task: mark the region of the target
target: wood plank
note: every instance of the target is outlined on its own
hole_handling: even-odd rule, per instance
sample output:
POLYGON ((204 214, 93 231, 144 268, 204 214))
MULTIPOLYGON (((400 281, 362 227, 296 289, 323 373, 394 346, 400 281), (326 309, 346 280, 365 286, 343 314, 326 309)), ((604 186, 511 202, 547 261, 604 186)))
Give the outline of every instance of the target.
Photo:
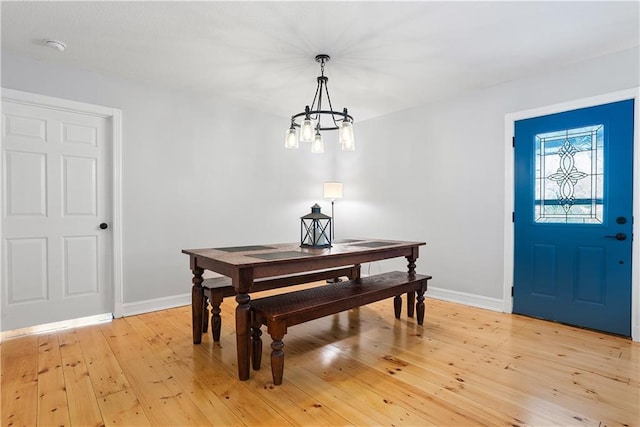
POLYGON ((67 426, 71 425, 66 389, 57 334, 41 335, 38 340, 39 348, 38 369, 38 425, 63 426, 67 426))
POLYGON ((155 355, 151 347, 128 325, 124 319, 117 319, 110 324, 101 327, 111 348, 113 348, 119 363, 131 384, 131 388, 139 399, 147 417, 153 424, 188 425, 208 424, 207 420, 197 407, 189 398, 160 360, 155 355), (126 351, 131 349, 137 349, 132 352, 126 351))
MULTIPOLYGON (((181 356, 183 360, 194 359, 200 360, 199 368, 195 370, 199 379, 209 385, 213 384, 217 385, 212 390, 216 395, 232 408, 242 422, 252 425, 265 423, 283 425, 291 423, 287 419, 288 413, 280 413, 258 397, 251 394, 247 395, 243 392, 247 384, 237 381, 235 374, 236 370, 232 363, 225 363, 209 354, 202 354, 203 346, 193 346, 188 329, 179 329, 173 324, 171 316, 161 316, 156 313, 150 313, 146 315, 158 334, 164 341, 166 345, 172 348, 175 353, 181 356), (213 373, 206 368, 212 366, 227 370, 226 376, 221 377, 216 373, 213 378, 207 377, 213 373), (221 382, 227 385, 220 388, 221 382), (203 355, 206 359, 202 360, 203 355)), ((235 352, 231 344, 228 348, 235 352)), ((297 408, 290 408, 291 412, 297 408)))
MULTIPOLYGON (((412 381, 431 383, 442 389, 441 395, 446 392, 470 401, 472 406, 478 404, 491 410, 496 410, 500 413, 511 414, 512 418, 511 423, 516 424, 544 425, 553 424, 552 420, 563 420, 563 423, 575 423, 572 413, 562 408, 558 408, 542 399, 519 392, 517 386, 501 387, 500 382, 495 380, 496 372, 492 370, 490 380, 486 381, 482 374, 484 366, 478 364, 478 361, 469 362, 461 361, 456 353, 452 352, 443 353, 440 359, 431 358, 427 361, 412 352, 395 349, 382 358, 389 363, 384 368, 396 378, 402 378, 406 372, 418 378, 412 381), (531 410, 537 407, 541 410, 531 410), (469 370, 464 368, 472 366, 469 370), (553 418, 548 416, 554 414, 553 418)), ((456 398, 447 397, 450 402, 455 402, 456 398)), ((518 384, 518 379, 512 379, 513 383, 518 384)), ((410 382, 408 378, 403 379, 404 383, 410 382)), ((459 406, 469 406, 470 402, 459 406)), ((498 418, 494 414, 490 418, 498 418)), ((346 357, 353 357, 347 353, 346 357)))
POLYGON ((38 404, 38 385, 37 381, 33 381, 26 383, 14 382, 8 383, 2 382, 1 399, 2 410, 0 412, 2 426, 33 426, 37 425, 38 404))
POLYGON ((112 426, 116 427, 121 426, 151 426, 152 424, 146 416, 140 403, 134 392, 130 389, 126 389, 119 392, 113 393, 109 395, 98 398, 98 404, 102 413, 104 418, 105 426, 112 426))
MULTIPOLYGON (((244 425, 238 416, 225 404, 224 400, 213 391, 213 388, 221 389, 219 382, 215 383, 215 388, 202 379, 205 376, 182 361, 165 364, 167 369, 207 419, 215 421, 215 424, 230 426, 244 425)), ((230 375, 228 378, 228 384, 235 382, 230 375)), ((228 385, 222 388, 227 389, 228 385)))
POLYGON ((35 335, 18 339, 6 340, 0 344, 0 403, 1 407, 0 416, 0 422, 2 426, 24 426, 36 425, 37 421, 38 386, 37 381, 38 351, 38 339, 35 335))
POLYGON ((62 358, 78 354, 82 354, 82 348, 80 343, 80 339, 76 333, 76 329, 69 329, 57 332, 60 346, 60 351, 62 358))
POLYGON ((135 330, 138 335, 146 340, 149 346, 158 358, 164 363, 176 362, 180 360, 180 357, 174 353, 171 349, 162 342, 162 340, 153 329, 153 318, 147 318, 139 316, 132 316, 125 319, 126 322, 135 330))
POLYGON ((318 377, 297 366, 288 369, 295 379, 290 382, 300 388, 304 383, 305 391, 310 394, 317 403, 314 404, 330 408, 344 418, 348 420, 348 424, 353 425, 393 425, 396 421, 392 420, 385 414, 379 414, 367 407, 360 401, 354 401, 352 396, 346 393, 338 387, 333 386, 323 381, 319 381, 318 377))
POLYGON ((85 426, 94 426, 98 427, 104 425, 102 417, 87 367, 81 351, 62 358, 63 369, 67 399, 70 417, 74 424, 85 426))
POLYGON ((38 336, 30 336, 17 339, 6 340, 0 344, 2 368, 2 383, 13 381, 31 382, 37 380, 38 362, 39 355, 38 340, 38 336))
MULTIPOLYGON (((308 363, 310 355, 305 356, 307 363, 297 365, 310 371, 325 381, 338 382, 341 387, 349 387, 345 392, 366 400, 366 404, 382 412, 398 405, 406 414, 412 414, 422 421, 418 424, 431 423, 436 425, 453 424, 459 425, 476 424, 487 424, 489 420, 500 423, 515 423, 509 419, 500 420, 501 414, 483 415, 485 408, 475 408, 472 412, 464 407, 473 406, 473 402, 459 402, 459 398, 450 394, 438 385, 419 377, 411 378, 398 369, 398 364, 389 361, 382 353, 367 353, 361 348, 354 348, 348 357, 344 357, 344 351, 336 349, 330 365, 318 363, 308 363), (419 400, 428 404, 428 409, 410 405, 408 400, 390 392, 394 387, 389 384, 396 380, 400 384, 411 384, 410 388, 419 400)), ((327 354, 332 349, 326 348, 323 353, 327 354)))
POLYGON ((82 352, 96 397, 103 397, 130 388, 130 384, 123 371, 101 331, 98 327, 78 328, 76 333, 80 340, 82 352))

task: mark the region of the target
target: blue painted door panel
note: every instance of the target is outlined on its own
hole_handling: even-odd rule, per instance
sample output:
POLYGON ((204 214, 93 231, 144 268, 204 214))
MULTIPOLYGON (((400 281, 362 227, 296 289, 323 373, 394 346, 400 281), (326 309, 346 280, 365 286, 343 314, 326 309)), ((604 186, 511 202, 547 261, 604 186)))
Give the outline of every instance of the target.
POLYGON ((633 163, 633 100, 629 100, 518 121, 515 125, 515 206, 514 313, 522 314, 628 336, 631 332, 631 274, 633 163), (584 197, 585 188, 591 188, 590 196, 584 197), (602 146, 596 150, 596 145, 602 141, 602 146), (602 173, 596 168, 603 165, 602 173))

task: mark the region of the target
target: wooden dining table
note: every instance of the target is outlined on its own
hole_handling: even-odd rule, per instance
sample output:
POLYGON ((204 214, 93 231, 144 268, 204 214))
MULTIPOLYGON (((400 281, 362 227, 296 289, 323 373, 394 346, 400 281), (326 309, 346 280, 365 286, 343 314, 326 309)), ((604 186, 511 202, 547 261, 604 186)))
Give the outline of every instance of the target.
MULTIPOLYGON (((252 287, 255 279, 292 275, 347 266, 357 266, 359 271, 360 264, 400 257, 405 257, 408 263, 408 273, 414 274, 420 247, 426 242, 401 241, 363 238, 364 239, 346 239, 333 242, 331 247, 319 249, 301 247, 299 243, 285 243, 181 250, 190 257, 190 268, 193 275, 192 282, 192 292, 193 304, 202 304, 203 298, 202 284, 204 271, 209 270, 230 277, 236 292, 235 328, 237 351, 238 374, 240 380, 247 380, 250 376, 250 339, 251 317, 250 307, 252 287)), ((415 304, 415 294, 408 294, 408 315, 412 317, 415 304)))

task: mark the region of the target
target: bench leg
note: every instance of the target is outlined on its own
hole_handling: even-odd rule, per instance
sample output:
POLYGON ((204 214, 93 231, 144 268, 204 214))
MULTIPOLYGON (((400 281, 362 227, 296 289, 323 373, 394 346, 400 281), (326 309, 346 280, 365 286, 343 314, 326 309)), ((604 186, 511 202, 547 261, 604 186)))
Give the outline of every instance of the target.
POLYGON ((351 269, 350 275, 348 277, 349 280, 355 280, 360 278, 361 276, 361 264, 355 264, 351 269))
POLYGON ((393 302, 394 306, 394 311, 395 317, 396 319, 400 319, 401 312, 402 300, 401 296, 397 295, 396 295, 393 302))
POLYGON ((209 322, 208 318, 209 314, 208 309, 208 299, 205 294, 205 296, 203 296, 203 306, 202 310, 203 312, 203 318, 202 333, 206 333, 208 330, 208 326, 209 322))
MULTIPOLYGON (((413 317, 414 313, 415 294, 413 291, 407 293, 407 311, 408 317, 413 317)), ((407 267, 408 269, 408 276, 412 276, 416 274, 415 270, 416 266, 415 261, 416 263, 417 254, 405 257, 408 263, 407 267)))
POLYGON ((417 316, 417 321, 419 325, 422 325, 424 320, 425 312, 425 306, 424 301, 425 299, 424 294, 424 290, 419 290, 418 293, 416 306, 417 316))
POLYGON ((193 343, 196 344, 200 344, 201 342, 203 322, 203 289, 201 285, 204 280, 202 276, 204 270, 196 267, 192 271, 193 275, 192 282, 193 283, 192 290, 192 321, 193 343))
POLYGON ((223 300, 222 292, 214 292, 211 296, 210 302, 211 308, 211 323, 213 342, 220 342, 221 328, 221 319, 220 315, 221 311, 220 306, 223 300))
POLYGON ((271 359, 271 368, 274 385, 278 385, 282 384, 284 367, 284 352, 283 350, 284 344, 282 340, 286 332, 286 326, 278 324, 274 325, 269 325, 269 333, 272 339, 271 348, 272 348, 271 359))
POLYGON ((252 366, 254 370, 259 370, 261 366, 262 350, 263 347, 261 338, 262 332, 260 328, 262 325, 253 323, 252 328, 252 332, 251 336, 252 344, 252 366))
POLYGON ((411 292, 407 292, 407 314, 410 319, 414 316, 415 298, 415 292, 413 291, 409 291, 411 292))

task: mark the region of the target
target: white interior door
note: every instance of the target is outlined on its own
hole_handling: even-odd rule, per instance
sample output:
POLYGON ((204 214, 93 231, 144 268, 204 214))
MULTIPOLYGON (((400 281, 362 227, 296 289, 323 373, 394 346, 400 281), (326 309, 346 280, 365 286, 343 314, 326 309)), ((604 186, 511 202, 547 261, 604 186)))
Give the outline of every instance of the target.
POLYGON ((99 116, 7 101, 3 100, 2 105, 2 246, 2 327, 4 331, 112 312, 114 303, 113 293, 111 216, 110 157, 112 140, 110 119, 99 116))

